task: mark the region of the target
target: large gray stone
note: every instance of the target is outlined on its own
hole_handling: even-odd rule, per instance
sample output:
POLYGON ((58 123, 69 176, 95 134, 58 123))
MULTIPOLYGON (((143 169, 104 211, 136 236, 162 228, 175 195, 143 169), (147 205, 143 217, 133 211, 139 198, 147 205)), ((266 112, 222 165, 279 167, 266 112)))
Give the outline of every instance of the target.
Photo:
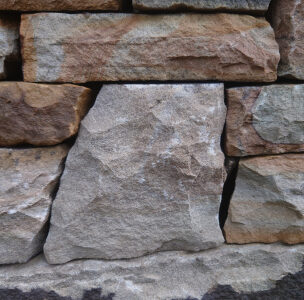
MULTIPOLYGON (((40 256, 25 265, 0 266, 0 295, 3 289, 18 288, 25 292, 35 288, 44 291, 53 291, 62 296, 68 296, 75 300, 84 299, 143 300, 200 299, 208 292, 212 292, 218 285, 227 285, 239 292, 254 292, 267 290, 273 288, 278 280, 289 273, 293 274, 301 270, 304 257, 304 245, 288 247, 280 245, 264 245, 255 244, 243 246, 229 246, 225 245, 219 248, 194 254, 188 254, 181 252, 167 252, 130 260, 116 261, 90 260, 82 260, 56 266, 50 265, 40 256), (90 290, 94 288, 101 288, 103 297, 82 297, 84 290, 90 290)), ((301 279, 289 287, 289 293, 292 289, 291 295, 296 295, 298 289, 303 288, 301 279)), ((286 299, 287 295, 282 289, 283 298, 273 298, 276 299, 286 299)), ((209 299, 236 299, 222 297, 209 299)), ((264 299, 258 296, 250 299, 264 299)), ((58 299, 53 296, 46 299, 58 299)), ((33 299, 45 299, 41 297, 33 299)), ((300 298, 287 298, 291 299, 302 299, 300 298)), ((16 290, 13 295, 17 295, 16 290)))
POLYGON ((17 263, 26 262, 34 255, 41 251, 46 237, 46 226, 49 216, 53 193, 62 171, 62 164, 69 148, 63 145, 57 147, 26 149, 12 149, 6 148, 0 149, 0 264, 17 263))
POLYGON ((133 7, 138 10, 175 10, 184 9, 204 11, 214 11, 212 10, 228 11, 245 12, 264 13, 267 11, 270 1, 271 0, 133 0, 133 7))
POLYGON ((136 257, 153 252, 165 250, 184 250, 197 251, 217 246, 224 241, 218 222, 218 213, 224 178, 224 157, 220 147, 220 140, 225 118, 224 92, 222 84, 180 84, 175 85, 104 85, 94 105, 82 123, 77 141, 69 154, 59 190, 53 206, 50 231, 44 250, 49 263, 62 263, 79 258, 95 258, 116 259, 136 257))

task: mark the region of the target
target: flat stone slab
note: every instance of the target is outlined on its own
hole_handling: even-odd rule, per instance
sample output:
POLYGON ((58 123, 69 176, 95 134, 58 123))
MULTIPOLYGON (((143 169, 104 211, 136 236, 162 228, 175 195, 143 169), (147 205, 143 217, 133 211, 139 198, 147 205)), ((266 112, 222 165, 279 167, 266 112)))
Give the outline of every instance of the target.
POLYGON ((267 11, 270 1, 271 0, 133 0, 133 7, 137 10, 149 11, 152 10, 165 10, 167 11, 182 10, 189 9, 187 10, 210 11, 224 11, 243 12, 260 13, 264 13, 267 11))
POLYGON ((304 154, 286 154, 284 155, 270 156, 241 159, 236 182, 236 187, 231 200, 229 208, 228 217, 224 229, 227 242, 240 244, 257 242, 266 243, 282 242, 290 244, 304 243, 304 191, 303 187, 304 177, 304 154))
POLYGON ((62 172, 62 165, 68 151, 68 147, 64 145, 54 147, 26 149, 16 149, 4 148, 0 149, 0 253, 0 264, 21 263, 25 262, 41 251, 47 234, 47 224, 49 217, 52 200, 52 194, 56 188, 60 176, 62 172))
POLYGON ((276 39, 279 45, 280 49, 281 58, 278 71, 279 76, 295 79, 304 80, 304 21, 303 23, 304 15, 304 0, 276 0, 272 7, 272 25, 275 31, 276 39))
POLYGON ((5 0, 0 2, 0 10, 25 11, 70 11, 93 10, 119 10, 122 5, 122 0, 5 0))
POLYGON ((48 261, 53 264, 62 263, 75 259, 88 258, 118 259, 137 257, 154 252, 170 250, 182 250, 197 251, 218 246, 224 241, 219 225, 218 215, 223 185, 225 179, 224 158, 220 145, 221 136, 225 120, 226 110, 224 102, 224 85, 218 84, 133 85, 104 85, 94 105, 82 122, 77 141, 71 150, 56 198, 53 206, 50 231, 44 250, 48 261))
POLYGON ((71 137, 77 133, 80 122, 89 108, 92 98, 92 93, 90 89, 83 87, 69 84, 59 85, 36 84, 32 83, 16 82, 0 82, 0 104, 1 108, 0 113, 0 146, 14 146, 20 144, 29 144, 38 146, 53 145, 58 144, 71 137))
POLYGON ((131 300, 200 299, 205 295, 206 299, 240 299, 238 292, 242 292, 251 299, 271 299, 272 295, 276 299, 301 299, 303 291, 303 273, 298 273, 302 268, 304 257, 304 245, 287 247, 279 244, 269 245, 254 244, 242 246, 225 245, 219 248, 194 254, 188 254, 181 252, 170 252, 160 253, 136 259, 119 261, 85 260, 76 261, 61 265, 48 265, 41 255, 24 265, 0 266, 0 295, 6 296, 14 293, 16 300, 18 295, 28 299, 82 300, 93 299, 131 300), (297 274, 290 278, 283 279, 288 273, 297 274), (19 291, 9 291, 18 287, 19 291), (282 279, 283 285, 277 281, 282 279))
POLYGON ((67 82, 78 83, 94 81, 132 81, 155 80, 159 81, 178 80, 202 80, 271 82, 277 79, 277 67, 279 60, 279 50, 270 24, 263 19, 245 15, 221 14, 203 15, 199 14, 157 15, 123 14, 64 14, 42 13, 23 15, 21 25, 22 49, 24 65, 23 69, 25 81, 36 82, 67 82))
POLYGON ((267 154, 275 154, 289 152, 304 152, 304 85, 281 85, 234 88, 227 90, 228 112, 227 114, 225 152, 230 156, 243 156, 267 154))

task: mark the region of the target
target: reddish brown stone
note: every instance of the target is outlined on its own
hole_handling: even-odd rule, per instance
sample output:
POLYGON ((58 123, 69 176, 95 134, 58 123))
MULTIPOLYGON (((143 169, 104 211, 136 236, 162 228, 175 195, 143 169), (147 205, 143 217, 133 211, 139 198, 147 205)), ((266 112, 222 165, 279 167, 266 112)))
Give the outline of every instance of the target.
POLYGON ((91 90, 86 88, 69 84, 61 85, 54 85, 38 84, 19 82, 0 82, 0 103, 1 107, 0 114, 0 146, 11 146, 20 144, 45 145, 55 145, 74 135, 78 130, 80 121, 88 110, 91 98, 91 90))

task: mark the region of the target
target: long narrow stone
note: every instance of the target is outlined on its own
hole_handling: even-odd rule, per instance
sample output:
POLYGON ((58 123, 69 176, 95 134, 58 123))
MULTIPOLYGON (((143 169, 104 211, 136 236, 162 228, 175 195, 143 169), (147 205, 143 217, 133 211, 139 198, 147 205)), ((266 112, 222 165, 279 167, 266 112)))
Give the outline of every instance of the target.
POLYGON ((240 161, 236 185, 230 204, 228 216, 224 229, 227 242, 240 244, 261 242, 266 243, 282 242, 290 244, 304 243, 304 188, 303 184, 304 180, 304 154, 286 154, 284 155, 247 158, 240 161))
POLYGON ((122 4, 122 0, 5 0, 0 2, 0 10, 25 11, 69 11, 92 10, 116 10, 120 9, 122 4))
POLYGON ((0 149, 0 264, 19 263, 28 261, 33 256, 41 252, 47 233, 47 224, 49 217, 52 200, 52 195, 55 189, 62 171, 62 165, 68 151, 68 147, 64 145, 46 148, 16 149, 4 148, 0 149))
POLYGON ((263 18, 256 18, 251 16, 226 14, 204 15, 195 14, 175 15, 143 15, 121 14, 65 14, 43 13, 31 15, 23 15, 21 25, 22 47, 24 66, 24 77, 26 81, 37 82, 72 82, 76 83, 92 81, 147 80, 210 80, 233 81, 256 81, 267 82, 276 80, 276 71, 279 60, 279 52, 272 28, 263 18))
POLYGON ((176 85, 104 85, 94 105, 82 123, 76 143, 69 154, 59 190, 53 206, 50 232, 44 250, 49 262, 55 264, 81 258, 93 258, 116 259, 136 257, 159 251, 174 250, 184 250, 195 251, 216 247, 223 243, 223 237, 219 226, 218 215, 224 179, 224 156, 220 147, 220 140, 225 120, 226 108, 224 102, 223 84, 178 84, 176 85))
POLYGON ((191 10, 206 11, 219 11, 247 12, 256 13, 264 13, 267 11, 270 1, 271 0, 133 0, 133 7, 138 10, 148 11, 153 10, 167 10, 171 11, 185 9, 191 10))

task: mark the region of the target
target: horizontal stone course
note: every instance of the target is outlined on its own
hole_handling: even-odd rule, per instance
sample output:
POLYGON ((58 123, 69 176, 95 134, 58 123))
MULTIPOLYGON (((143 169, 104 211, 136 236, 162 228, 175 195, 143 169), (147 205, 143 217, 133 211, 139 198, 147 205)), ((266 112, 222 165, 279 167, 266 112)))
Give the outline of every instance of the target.
POLYGON ((154 80, 162 81, 167 80, 209 80, 232 81, 255 81, 270 82, 276 80, 277 76, 276 71, 279 60, 278 46, 274 38, 273 30, 265 19, 243 15, 221 14, 206 15, 202 14, 168 15, 112 14, 63 14, 44 13, 31 15, 23 15, 21 24, 22 50, 24 64, 23 68, 25 81, 36 82, 70 82, 77 83, 95 81, 117 81, 124 80, 131 81, 154 80))

